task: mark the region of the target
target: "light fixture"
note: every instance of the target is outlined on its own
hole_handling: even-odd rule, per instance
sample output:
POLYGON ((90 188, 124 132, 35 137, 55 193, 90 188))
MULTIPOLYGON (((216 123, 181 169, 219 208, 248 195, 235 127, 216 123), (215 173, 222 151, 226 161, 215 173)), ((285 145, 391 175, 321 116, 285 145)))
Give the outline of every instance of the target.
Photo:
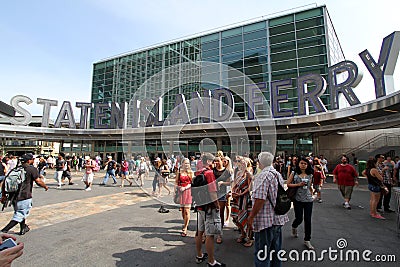
POLYGON ((321 126, 321 124, 317 122, 315 123, 319 126, 321 126))
POLYGON ((357 119, 350 117, 348 117, 348 119, 353 121, 357 121, 357 119))
POLYGON ((344 135, 345 133, 341 131, 340 131, 335 132, 339 135, 344 135))
POLYGON ((259 129, 260 128, 256 127, 256 131, 259 131, 259 129))
POLYGON ((287 124, 286 128, 289 129, 289 126, 287 124))

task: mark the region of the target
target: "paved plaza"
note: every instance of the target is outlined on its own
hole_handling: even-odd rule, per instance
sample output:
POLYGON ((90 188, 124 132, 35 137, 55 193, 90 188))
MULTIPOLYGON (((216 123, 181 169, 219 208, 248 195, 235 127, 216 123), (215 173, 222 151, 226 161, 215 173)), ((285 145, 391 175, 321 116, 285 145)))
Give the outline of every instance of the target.
MULTIPOLYGON (((31 228, 30 232, 23 236, 16 235, 18 240, 25 243, 24 255, 15 261, 13 266, 177 266, 206 266, 205 262, 198 265, 194 262, 195 252, 194 238, 196 213, 192 213, 187 237, 180 237, 182 221, 178 207, 168 205, 169 213, 162 214, 157 212, 160 206, 159 200, 150 197, 146 191, 151 192, 152 175, 145 182, 144 190, 137 186, 120 188, 112 185, 112 178, 107 186, 98 186, 104 174, 97 172, 92 191, 86 192, 78 174, 74 175, 76 185, 65 185, 59 190, 55 189, 56 185, 49 170, 47 184, 51 187, 47 193, 41 188, 34 188, 33 208, 27 221, 31 228)), ((324 254, 323 262, 313 261, 296 262, 289 260, 282 266, 357 266, 399 266, 400 258, 400 240, 396 227, 396 213, 383 215, 388 219, 382 221, 370 218, 368 209, 369 201, 369 192, 363 179, 360 186, 353 192, 352 210, 343 209, 339 192, 329 178, 323 189, 323 203, 314 203, 312 222, 312 244, 316 247, 317 259, 323 250, 338 250, 336 262, 329 260, 328 253, 324 254), (370 259, 378 255, 395 255, 397 261, 388 263, 346 262, 344 257, 340 261, 340 251, 345 255, 346 250, 357 250, 361 253, 366 250, 371 250, 370 259), (340 246, 347 245, 339 250, 337 242, 342 237, 340 246)), ((230 266, 253 266, 254 248, 246 248, 235 242, 238 235, 231 224, 224 231, 223 243, 216 246, 216 258, 230 266)), ((297 250, 301 254, 305 248, 302 241, 303 233, 303 224, 299 228, 299 238, 291 238, 290 233, 290 222, 283 227, 283 249, 288 253, 292 250, 297 250)), ((8 208, 0 215, 0 224, 5 225, 12 216, 12 208, 8 208)), ((160 199, 171 203, 172 196, 164 196, 160 199)), ((292 222, 294 213, 290 211, 289 216, 292 222)), ((393 196, 392 208, 395 208, 393 196)), ((19 225, 14 230, 19 231, 19 225)))

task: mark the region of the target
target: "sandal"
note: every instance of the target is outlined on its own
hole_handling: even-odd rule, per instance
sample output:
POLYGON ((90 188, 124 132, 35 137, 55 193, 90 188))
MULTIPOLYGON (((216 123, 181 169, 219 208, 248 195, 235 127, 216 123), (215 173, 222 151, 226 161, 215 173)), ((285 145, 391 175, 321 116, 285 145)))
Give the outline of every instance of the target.
POLYGON ((224 241, 222 241, 222 236, 219 235, 216 239, 216 243, 219 244, 220 244, 224 241))
POLYGON ((249 240, 242 245, 246 247, 251 247, 253 245, 254 241, 255 240, 249 240))
POLYGON ((182 231, 181 233, 181 237, 186 237, 187 235, 186 231, 182 231))
POLYGON ((238 243, 245 243, 246 241, 245 242, 246 237, 244 236, 239 237, 236 241, 238 243))

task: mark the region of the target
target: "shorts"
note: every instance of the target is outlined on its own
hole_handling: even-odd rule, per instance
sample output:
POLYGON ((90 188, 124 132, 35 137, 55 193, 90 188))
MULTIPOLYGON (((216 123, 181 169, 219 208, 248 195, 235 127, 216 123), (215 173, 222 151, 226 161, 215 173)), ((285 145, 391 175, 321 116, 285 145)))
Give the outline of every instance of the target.
POLYGON ((129 171, 121 171, 121 175, 122 174, 126 176, 130 175, 129 174, 129 171))
POLYGON ((18 201, 14 204, 14 214, 12 220, 16 221, 20 223, 21 222, 29 216, 30 209, 32 208, 32 199, 28 199, 24 200, 18 201))
POLYGON ((204 232, 206 236, 222 235, 222 226, 219 212, 215 209, 211 209, 211 211, 206 214, 206 212, 201 210, 197 210, 197 231, 200 232, 204 232))
POLYGON ((160 176, 159 179, 159 184, 167 184, 168 182, 168 177, 166 177, 160 176))
POLYGON ((376 193, 380 193, 381 191, 381 190, 380 186, 376 185, 368 184, 368 188, 371 192, 376 193))
POLYGON ((314 190, 318 193, 322 192, 321 191, 321 186, 318 184, 314 185, 313 186, 314 190))
POLYGON ((93 182, 94 174, 92 173, 84 173, 83 178, 82 176, 82 181, 87 181, 85 182, 91 183, 93 182))
POLYGON ((351 197, 353 190, 353 186, 338 185, 338 187, 343 197, 343 198, 348 199, 349 199, 350 201, 351 197))

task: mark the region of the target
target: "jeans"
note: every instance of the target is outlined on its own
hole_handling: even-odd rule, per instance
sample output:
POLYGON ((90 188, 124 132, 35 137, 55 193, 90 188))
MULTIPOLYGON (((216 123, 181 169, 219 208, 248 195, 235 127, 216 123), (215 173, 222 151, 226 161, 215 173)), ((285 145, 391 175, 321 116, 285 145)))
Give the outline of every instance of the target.
POLYGON ((303 211, 304 213, 304 224, 305 234, 304 241, 310 241, 311 239, 311 221, 313 205, 313 202, 304 202, 294 201, 294 205, 295 219, 292 224, 292 228, 296 228, 302 223, 303 219, 303 211))
POLYGON ((385 195, 381 194, 380 199, 377 205, 377 209, 382 209, 382 201, 383 203, 383 207, 386 211, 390 209, 391 191, 392 186, 393 185, 384 183, 384 185, 388 188, 389 192, 388 194, 384 196, 385 195))
POLYGON ((270 227, 254 233, 255 239, 255 256, 254 258, 256 267, 280 267, 282 262, 278 259, 277 254, 281 250, 282 240, 282 236, 281 225, 274 225, 270 227))
POLYGON ((157 191, 156 190, 156 189, 158 182, 158 175, 155 175, 152 183, 153 192, 157 191))
POLYGON ((115 175, 115 169, 111 169, 113 170, 107 170, 106 174, 103 181, 103 184, 106 184, 108 180, 110 175, 112 176, 114 183, 118 183, 117 182, 115 175))

